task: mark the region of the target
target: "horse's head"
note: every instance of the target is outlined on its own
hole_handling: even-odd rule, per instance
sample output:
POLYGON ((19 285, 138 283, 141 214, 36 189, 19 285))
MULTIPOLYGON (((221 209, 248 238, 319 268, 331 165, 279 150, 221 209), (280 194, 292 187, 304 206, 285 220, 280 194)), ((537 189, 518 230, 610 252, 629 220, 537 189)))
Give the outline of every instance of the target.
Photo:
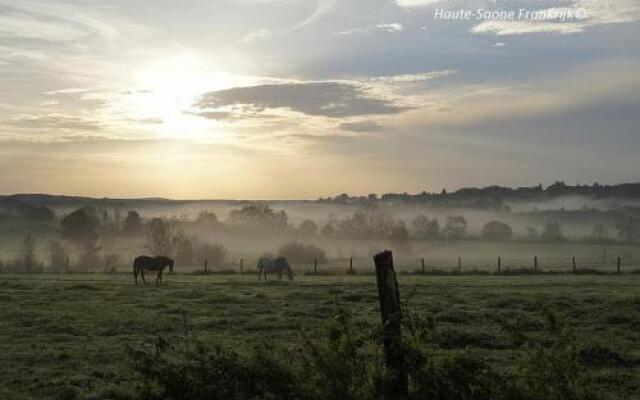
POLYGON ((282 267, 282 269, 287 275, 291 282, 292 281, 294 276, 293 271, 291 267, 286 258, 282 257, 279 257, 278 260, 282 267))
POLYGON ((290 266, 287 263, 286 271, 288 278, 289 276, 290 281, 294 281, 293 280, 294 275, 292 270, 290 266))

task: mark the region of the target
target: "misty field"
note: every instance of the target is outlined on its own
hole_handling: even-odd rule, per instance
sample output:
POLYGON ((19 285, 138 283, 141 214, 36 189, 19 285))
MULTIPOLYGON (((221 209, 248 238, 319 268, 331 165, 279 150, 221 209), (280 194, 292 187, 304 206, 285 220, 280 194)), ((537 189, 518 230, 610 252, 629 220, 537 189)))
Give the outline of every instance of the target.
MULTIPOLYGON (((13 399, 48 398, 103 398, 124 397, 136 384, 129 356, 131 349, 142 348, 162 338, 189 336, 208 343, 241 349, 267 342, 271 346, 291 347, 316 336, 335 316, 338 308, 349 311, 354 329, 366 332, 379 324, 377 293, 374 276, 297 276, 294 282, 257 282, 255 275, 168 275, 162 287, 134 285, 130 274, 43 274, 39 275, 0 275, 0 398, 13 399)), ((407 312, 432 319, 434 336, 428 345, 441 355, 460 353, 476 355, 505 373, 514 372, 515 366, 531 346, 546 344, 548 339, 542 309, 549 309, 569 327, 575 338, 579 360, 590 379, 605 398, 634 399, 640 391, 640 275, 575 276, 570 275, 500 276, 417 276, 401 275, 398 280, 407 312)))

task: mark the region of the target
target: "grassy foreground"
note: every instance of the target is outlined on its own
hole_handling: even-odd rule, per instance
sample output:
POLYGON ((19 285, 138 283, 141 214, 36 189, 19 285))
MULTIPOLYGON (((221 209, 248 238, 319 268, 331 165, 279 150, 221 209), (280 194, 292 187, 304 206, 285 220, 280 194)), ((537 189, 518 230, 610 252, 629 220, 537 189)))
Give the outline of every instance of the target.
MULTIPOLYGON (((327 324, 335 314, 337 305, 350 311, 353 325, 364 330, 380 324, 374 276, 297 276, 294 282, 257 282, 255 275, 166 275, 163 287, 133 285, 131 275, 68 274, 46 275, 0 275, 0 398, 13 399, 67 398, 71 396, 100 398, 105 388, 133 384, 128 351, 158 337, 192 336, 206 343, 229 345, 236 349, 246 348, 265 340, 274 345, 295 346, 327 324)), ((544 344, 547 339, 541 307, 549 309, 572 330, 579 348, 580 360, 603 398, 638 399, 640 391, 640 275, 607 276, 533 275, 529 276, 399 276, 400 291, 410 311, 422 317, 432 317, 435 328, 432 346, 442 353, 474 353, 503 372, 509 372, 524 354, 524 340, 544 344)))

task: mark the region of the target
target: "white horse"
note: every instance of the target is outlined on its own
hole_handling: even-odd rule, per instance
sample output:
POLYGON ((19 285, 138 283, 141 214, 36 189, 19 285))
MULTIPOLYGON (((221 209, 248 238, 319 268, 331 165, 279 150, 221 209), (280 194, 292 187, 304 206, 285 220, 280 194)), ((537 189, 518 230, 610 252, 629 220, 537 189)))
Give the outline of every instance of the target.
POLYGON ((287 275, 292 282, 293 278, 293 272, 287 260, 283 257, 279 257, 275 259, 265 257, 261 257, 258 262, 257 267, 259 273, 258 278, 260 280, 262 275, 264 275, 265 282, 267 279, 267 273, 278 273, 278 280, 281 280, 283 272, 287 274, 287 275))

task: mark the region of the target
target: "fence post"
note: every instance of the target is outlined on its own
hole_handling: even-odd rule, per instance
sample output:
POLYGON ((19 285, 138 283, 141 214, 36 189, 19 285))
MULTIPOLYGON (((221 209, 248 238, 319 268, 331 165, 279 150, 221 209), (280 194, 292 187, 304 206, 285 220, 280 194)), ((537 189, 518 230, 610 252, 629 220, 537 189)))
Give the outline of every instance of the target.
POLYGON ((462 270, 462 259, 459 255, 458 260, 458 272, 461 272, 462 270))
POLYGON ((501 273, 501 265, 502 265, 501 261, 501 257, 498 257, 497 262, 497 272, 500 273, 501 273))
POLYGON ((408 397, 408 378, 404 360, 404 352, 401 334, 401 321, 402 317, 399 292, 393 261, 392 253, 387 250, 374 256, 381 315, 385 363, 389 371, 388 389, 388 398, 401 399, 408 397))
POLYGON ((537 272, 538 270, 538 257, 536 256, 534 256, 534 272, 537 272))
POLYGON ((421 259, 421 265, 422 273, 425 274, 426 270, 425 264, 425 260, 423 256, 421 259))
POLYGON ((619 274, 621 273, 621 269, 622 265, 621 264, 621 257, 617 257, 617 273, 619 274))
POLYGON ((318 257, 314 258, 314 275, 317 275, 317 258, 318 257))
POLYGON ((577 267, 576 258, 575 256, 573 257, 572 258, 572 264, 573 272, 575 273, 577 271, 577 267))
POLYGON ((240 273, 243 274, 243 264, 244 260, 242 257, 240 260, 240 273))
POLYGON ((353 266, 353 257, 350 258, 350 264, 349 271, 352 275, 354 273, 353 266))

